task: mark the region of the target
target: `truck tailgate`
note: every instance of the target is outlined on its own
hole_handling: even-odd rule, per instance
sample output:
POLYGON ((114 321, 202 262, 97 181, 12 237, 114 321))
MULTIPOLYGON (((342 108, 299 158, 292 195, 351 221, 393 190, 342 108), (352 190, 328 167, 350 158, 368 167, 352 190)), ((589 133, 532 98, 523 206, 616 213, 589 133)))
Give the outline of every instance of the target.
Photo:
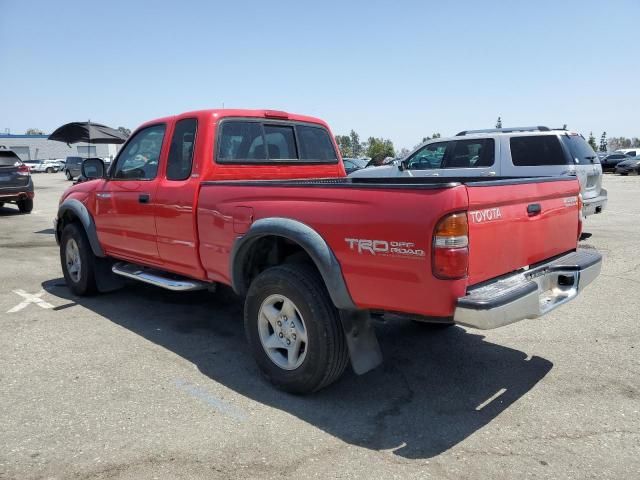
POLYGON ((579 227, 578 196, 580 189, 577 180, 542 179, 538 178, 523 181, 487 182, 467 183, 469 201, 469 285, 473 285, 508 273, 575 249, 579 227))

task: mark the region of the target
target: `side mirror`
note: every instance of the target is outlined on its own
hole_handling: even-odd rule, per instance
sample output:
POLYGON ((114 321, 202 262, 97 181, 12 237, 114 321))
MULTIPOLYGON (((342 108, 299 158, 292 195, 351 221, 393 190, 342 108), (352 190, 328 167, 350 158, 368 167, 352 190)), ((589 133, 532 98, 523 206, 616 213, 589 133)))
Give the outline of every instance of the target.
POLYGON ((399 162, 398 163, 398 169, 401 171, 408 169, 409 165, 409 163, 407 159, 404 159, 399 162))
POLYGON ((90 158, 82 162, 81 169, 82 176, 89 180, 100 178, 103 178, 105 175, 105 166, 102 160, 95 158, 90 158))

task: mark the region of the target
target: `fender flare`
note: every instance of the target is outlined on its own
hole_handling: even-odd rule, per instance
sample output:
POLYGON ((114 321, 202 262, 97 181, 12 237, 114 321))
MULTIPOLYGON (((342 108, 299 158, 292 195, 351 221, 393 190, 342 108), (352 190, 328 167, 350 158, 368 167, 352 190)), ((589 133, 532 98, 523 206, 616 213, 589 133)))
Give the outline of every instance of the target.
POLYGON ((84 204, 78 200, 74 199, 67 199, 59 206, 55 229, 56 241, 60 242, 61 231, 59 231, 60 222, 66 213, 70 212, 79 219, 84 229, 93 252, 98 257, 104 258, 106 256, 99 242, 95 223, 91 215, 84 204))
POLYGON ((257 240, 266 236, 276 236, 285 238, 301 246, 310 257, 319 271, 335 306, 342 310, 357 310, 349 292, 342 274, 341 267, 334 253, 319 233, 304 223, 292 219, 274 217, 256 220, 251 226, 248 232, 236 240, 233 246, 230 259, 230 271, 233 290, 239 295, 244 296, 250 286, 245 284, 243 277, 243 266, 247 255, 257 240))

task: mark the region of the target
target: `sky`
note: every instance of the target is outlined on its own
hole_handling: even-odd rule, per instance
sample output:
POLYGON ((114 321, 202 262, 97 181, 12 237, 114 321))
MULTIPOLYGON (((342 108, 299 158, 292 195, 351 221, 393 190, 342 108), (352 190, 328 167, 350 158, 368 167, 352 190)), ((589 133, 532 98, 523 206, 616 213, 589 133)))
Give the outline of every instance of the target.
POLYGON ((23 134, 27 128, 38 128, 48 133, 66 122, 88 120, 133 129, 143 122, 163 116, 205 108, 269 108, 316 116, 327 121, 335 134, 347 134, 354 128, 363 140, 371 136, 390 138, 397 148, 413 146, 436 131, 447 137, 465 129, 492 128, 500 115, 504 127, 531 125, 563 126, 585 134, 640 137, 640 0, 526 1, 377 1, 232 0, 220 1, 36 1, 0 0, 0 131, 23 134))

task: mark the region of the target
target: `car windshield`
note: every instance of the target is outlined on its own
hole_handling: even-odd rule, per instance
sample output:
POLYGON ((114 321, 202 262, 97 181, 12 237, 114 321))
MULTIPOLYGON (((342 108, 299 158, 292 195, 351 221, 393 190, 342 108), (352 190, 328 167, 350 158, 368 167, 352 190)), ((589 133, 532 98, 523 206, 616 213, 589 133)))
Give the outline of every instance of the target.
POLYGON ((343 160, 350 162, 359 168, 365 168, 368 163, 368 160, 361 159, 355 158, 346 158, 343 160))

